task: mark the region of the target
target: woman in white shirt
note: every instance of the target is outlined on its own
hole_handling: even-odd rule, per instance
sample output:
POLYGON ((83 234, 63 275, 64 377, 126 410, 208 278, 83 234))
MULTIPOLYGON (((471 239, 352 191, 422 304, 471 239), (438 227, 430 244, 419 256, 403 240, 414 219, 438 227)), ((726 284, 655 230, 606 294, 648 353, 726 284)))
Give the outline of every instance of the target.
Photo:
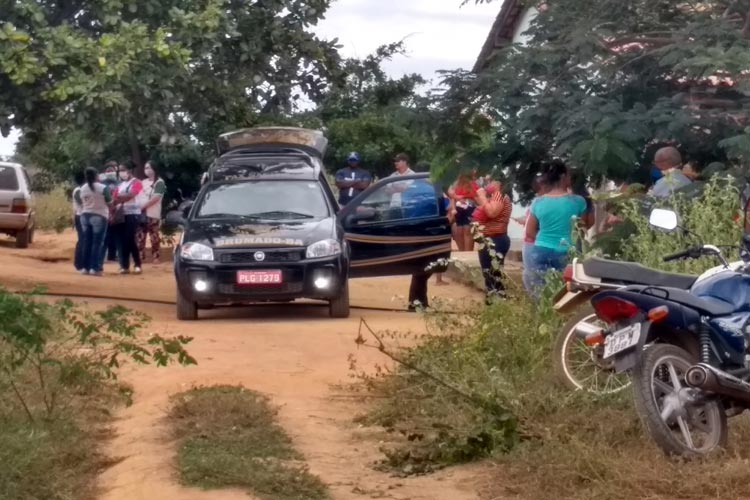
POLYGON ((81 207, 81 219, 82 235, 81 252, 82 274, 101 276, 103 272, 104 244, 108 226, 109 206, 112 200, 109 188, 101 183, 97 182, 99 174, 96 168, 90 167, 85 170, 85 182, 75 194, 76 204, 81 207))
POLYGON ((162 202, 166 189, 166 185, 163 179, 159 175, 153 163, 150 161, 145 164, 144 170, 146 175, 146 179, 142 181, 142 189, 139 200, 142 212, 146 215, 145 223, 140 226, 137 235, 137 240, 141 261, 145 261, 147 239, 150 239, 152 261, 155 265, 160 263, 160 224, 162 216, 162 202))

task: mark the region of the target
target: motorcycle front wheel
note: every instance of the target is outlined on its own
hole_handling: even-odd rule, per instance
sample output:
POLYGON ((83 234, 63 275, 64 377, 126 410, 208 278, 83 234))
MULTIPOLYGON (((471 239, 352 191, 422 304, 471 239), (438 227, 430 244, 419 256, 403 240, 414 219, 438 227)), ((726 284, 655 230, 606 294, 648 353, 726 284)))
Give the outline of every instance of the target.
POLYGON ((647 348, 633 374, 634 399, 637 412, 655 442, 668 455, 691 457, 703 456, 725 445, 727 437, 727 418, 722 404, 716 400, 706 400, 701 391, 689 387, 685 381, 685 374, 695 362, 690 354, 677 346, 666 344, 655 344, 647 348))
POLYGON ((604 363, 601 358, 602 350, 601 346, 592 348, 586 345, 576 334, 576 325, 581 322, 587 322, 600 325, 603 329, 607 325, 599 319, 591 306, 587 305, 579 310, 561 329, 558 333, 553 352, 554 364, 558 379, 571 390, 582 390, 595 394, 613 394, 621 391, 630 385, 630 380, 627 374, 617 374, 609 363, 604 363))

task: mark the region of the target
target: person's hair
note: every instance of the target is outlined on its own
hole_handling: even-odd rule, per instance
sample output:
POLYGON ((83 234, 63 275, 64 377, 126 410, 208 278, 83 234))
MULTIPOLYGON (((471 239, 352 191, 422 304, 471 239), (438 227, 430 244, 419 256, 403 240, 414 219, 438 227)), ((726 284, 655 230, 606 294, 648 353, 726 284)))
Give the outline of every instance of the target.
POLYGON ((92 167, 85 168, 85 180, 88 185, 93 191, 94 185, 98 178, 99 173, 96 168, 92 167))
POLYGON ((112 168, 115 170, 117 170, 118 166, 118 162, 114 160, 107 160, 104 165, 104 169, 105 171, 110 168, 112 168))
POLYGON ((548 182, 547 178, 545 174, 540 172, 536 174, 531 183, 531 189, 537 194, 542 191, 547 187, 548 182))
POLYGON ((558 186, 561 182, 569 173, 567 165, 561 159, 555 159, 546 164, 543 171, 549 186, 558 186))
POLYGON ((154 173, 154 179, 155 181, 160 179, 159 171, 154 161, 150 160, 144 164, 144 169, 145 171, 145 166, 150 166, 154 173))
POLYGON ((134 170, 134 166, 132 162, 133 161, 128 160, 124 161, 119 164, 118 171, 123 169, 123 168, 128 171, 131 172, 134 170))
POLYGON ((469 187, 472 185, 473 179, 471 170, 464 169, 459 172, 456 184, 458 186, 465 187, 469 187))
POLYGON ((677 148, 673 146, 666 146, 668 147, 663 147, 656 151, 654 158, 654 163, 661 161, 668 161, 671 167, 676 168, 682 167, 682 156, 677 148))
POLYGON ((85 175, 84 171, 76 171, 74 174, 73 178, 75 186, 80 186, 85 183, 85 175))
POLYGON ((407 163, 408 165, 409 161, 409 156, 404 153, 399 153, 394 157, 394 161, 403 161, 407 163))

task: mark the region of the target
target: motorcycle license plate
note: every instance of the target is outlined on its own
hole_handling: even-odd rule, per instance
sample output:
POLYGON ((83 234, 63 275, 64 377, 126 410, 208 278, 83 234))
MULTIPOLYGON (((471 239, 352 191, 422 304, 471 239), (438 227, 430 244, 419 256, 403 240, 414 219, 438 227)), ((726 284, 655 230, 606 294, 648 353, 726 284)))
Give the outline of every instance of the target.
POLYGON ((637 345, 641 334, 641 323, 635 323, 606 337, 605 341, 603 358, 607 359, 618 353, 637 345))

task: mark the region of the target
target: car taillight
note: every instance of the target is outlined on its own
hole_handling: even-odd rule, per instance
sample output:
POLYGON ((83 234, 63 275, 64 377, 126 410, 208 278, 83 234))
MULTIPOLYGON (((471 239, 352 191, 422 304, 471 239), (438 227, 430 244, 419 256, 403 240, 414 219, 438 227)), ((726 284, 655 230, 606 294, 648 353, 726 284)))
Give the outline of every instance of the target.
POLYGON ((28 210, 27 201, 22 198, 13 199, 11 211, 13 213, 25 214, 28 210))
POLYGON ((567 265, 564 270, 563 274, 563 278, 565 282, 571 282, 573 279, 573 266, 571 265, 567 265))
POLYGON ((598 317, 608 323, 613 323, 632 318, 640 313, 640 309, 632 302, 616 297, 606 297, 593 304, 598 317))

